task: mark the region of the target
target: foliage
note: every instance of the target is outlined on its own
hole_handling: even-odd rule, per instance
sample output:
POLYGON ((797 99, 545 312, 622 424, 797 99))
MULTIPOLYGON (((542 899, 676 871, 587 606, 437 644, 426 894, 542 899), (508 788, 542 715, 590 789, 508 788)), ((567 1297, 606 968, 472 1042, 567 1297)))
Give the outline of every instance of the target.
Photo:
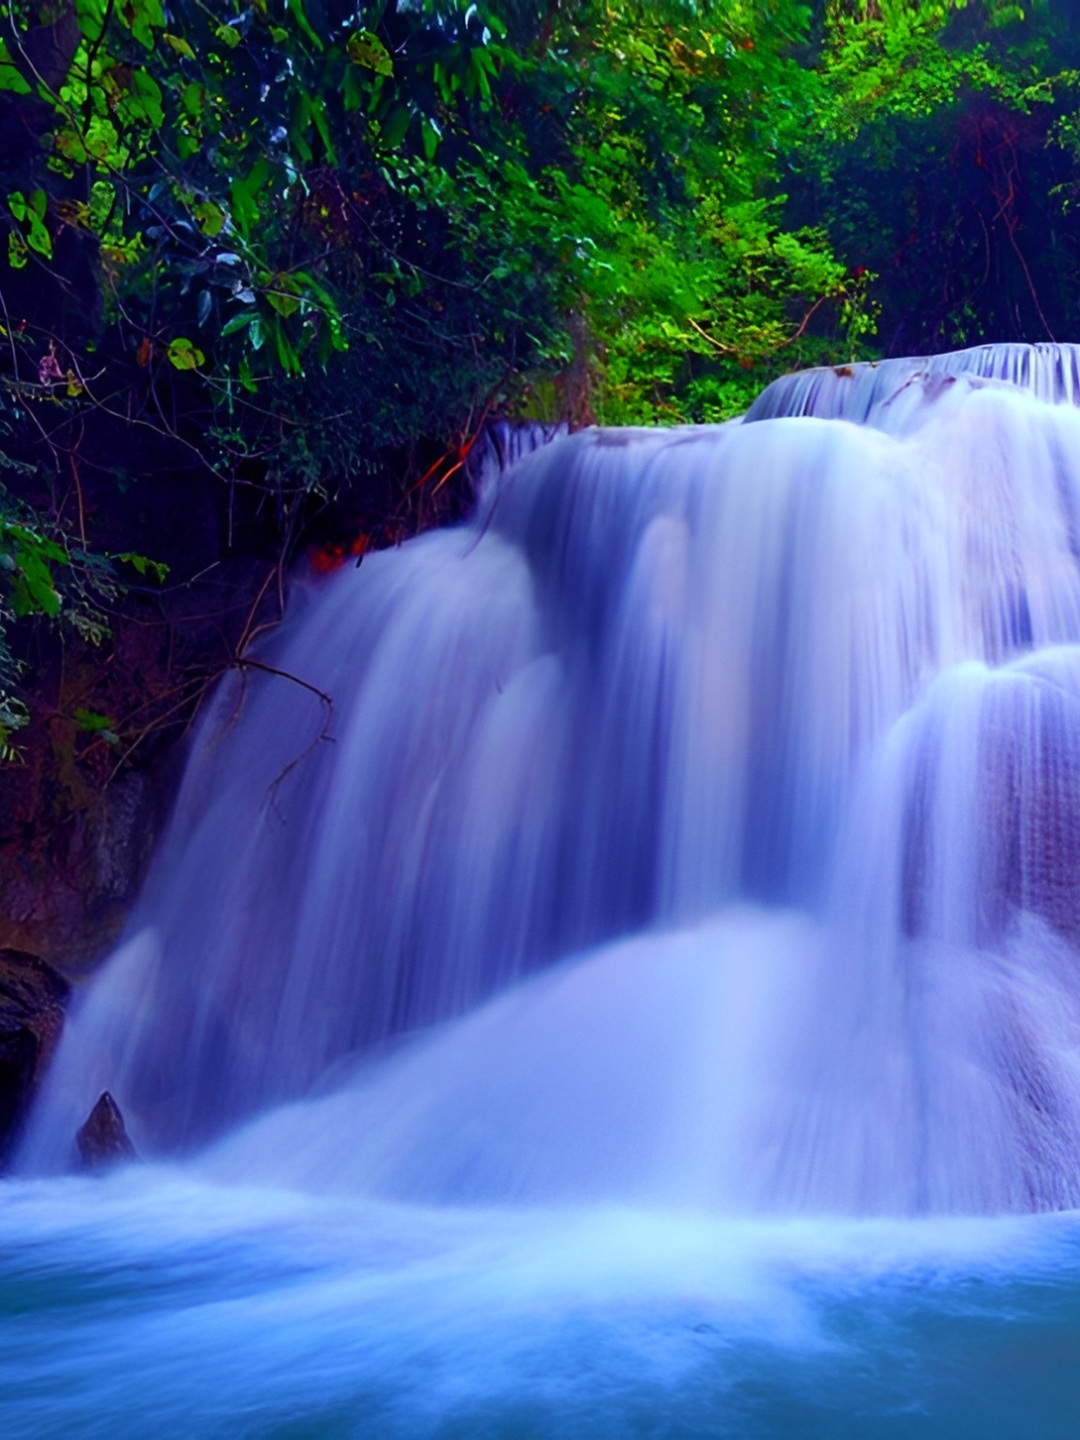
MULTIPOLYGON (((261 480, 284 487, 299 457, 303 488, 333 481, 309 473, 301 437, 270 439, 261 412, 294 429, 328 374, 346 374, 367 402, 351 407, 355 448, 370 452, 429 432, 449 434, 524 374, 556 376, 582 366, 604 372, 602 412, 611 419, 682 414, 680 400, 716 374, 714 410, 743 368, 787 348, 805 311, 825 298, 840 302, 841 328, 856 339, 866 328, 862 297, 818 230, 783 228, 776 158, 795 143, 819 91, 816 73, 792 57, 810 13, 794 0, 745 0, 737 5, 612 7, 593 1, 534 20, 516 49, 495 9, 468 5, 322 7, 314 25, 300 0, 177 2, 167 17, 158 0, 77 0, 66 60, 53 78, 32 63, 35 11, 13 6, 7 82, 48 106, 45 172, 9 195, 8 248, 13 266, 48 262, 57 223, 90 238, 100 258, 108 311, 139 367, 198 377, 217 420, 210 462, 227 476, 254 460, 261 480)), ((99 399, 83 365, 66 362, 87 406, 99 399)))
MULTIPOLYGON (((21 617, 42 616, 63 621, 91 645, 100 645, 110 634, 100 603, 115 598, 118 588, 112 567, 105 558, 74 545, 66 532, 17 500, 0 484, 0 761, 17 758, 11 743, 11 732, 22 727, 28 719, 26 707, 14 692, 23 666, 10 649, 4 628, 21 617)), ((149 564, 141 557, 121 557, 149 564)))
MULTIPOLYGON (((562 245, 559 302, 564 314, 580 314, 597 363, 591 409, 608 422, 725 418, 743 408, 763 377, 811 352, 805 337, 809 314, 831 301, 845 351, 867 328, 862 286, 852 282, 819 229, 784 227, 776 158, 793 147, 812 112, 818 76, 794 58, 793 45, 805 37, 809 11, 792 0, 761 0, 735 5, 613 7, 587 4, 555 29, 545 53, 516 62, 515 71, 559 117, 564 154, 530 176, 545 209, 520 203, 518 209, 532 214, 562 245)), ((569 365, 575 357, 569 346, 559 358, 569 365)))
MULTIPOLYGON (((10 495, 0 501, 0 637, 22 615, 72 621, 93 639, 94 585, 117 586, 117 564, 91 559, 95 545, 147 580, 145 549, 185 579, 207 562, 153 515, 208 507, 225 544, 287 559, 329 502, 367 545, 392 541, 463 503, 462 462, 482 420, 494 410, 620 423, 726 420, 782 369, 871 355, 880 315, 882 350, 1067 331, 1075 323, 1080 263, 1069 219, 1080 191, 1076 40, 1051 4, 961 0, 485 0, 7 0, 0 4, 0 346, 10 495)), ((0 685, 18 683, 11 650, 0 651, 0 685)), ((4 737, 21 713, 10 697, 0 717, 4 737)))
POLYGON ((828 44, 832 72, 850 77, 818 111, 815 129, 789 161, 791 190, 799 196, 791 214, 823 226, 850 264, 876 274, 881 348, 887 353, 924 353, 985 341, 1063 339, 1078 334, 1079 238, 1066 212, 1076 190, 1078 154, 1068 152, 1078 98, 1080 39, 1056 4, 1036 1, 1028 10, 1005 2, 913 8, 891 5, 832 8, 828 44))

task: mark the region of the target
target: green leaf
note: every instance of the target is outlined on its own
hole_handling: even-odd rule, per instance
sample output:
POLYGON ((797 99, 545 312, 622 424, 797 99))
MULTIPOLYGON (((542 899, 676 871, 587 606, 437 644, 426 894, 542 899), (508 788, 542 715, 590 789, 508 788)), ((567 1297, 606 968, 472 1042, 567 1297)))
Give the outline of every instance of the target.
POLYGON ((204 111, 206 100, 206 90, 202 84, 192 81, 185 85, 180 93, 180 102, 185 113, 193 119, 200 119, 204 111))
POLYGON ((14 231, 9 238, 9 260, 14 268, 21 268, 26 262, 26 246, 48 259, 52 256, 52 239, 44 223, 48 200, 43 189, 33 191, 28 201, 19 190, 8 195, 8 205, 15 219, 26 226, 26 234, 13 244, 14 231))
POLYGON ((51 559, 66 564, 68 560, 67 552, 57 543, 25 525, 8 523, 3 527, 7 534, 18 542, 23 549, 29 550, 46 559, 51 559))
POLYGON ((275 345, 279 362, 287 374, 302 374, 302 367, 299 356, 289 339, 279 321, 274 321, 273 330, 275 345))
POLYGON ((300 300, 294 295, 278 290, 266 290, 266 297, 271 306, 282 316, 288 317, 294 314, 300 307, 300 300))
POLYGON ((231 317, 222 327, 220 332, 222 337, 228 337, 251 325, 258 318, 256 312, 252 310, 231 317))
POLYGON ((394 72, 392 57, 381 40, 371 31, 363 30, 354 33, 347 42, 346 50, 348 57, 353 64, 369 69, 380 75, 391 77, 394 72))
POLYGON ((298 97, 297 112, 292 132, 292 140, 303 160, 310 161, 313 157, 313 152, 303 132, 306 123, 313 125, 322 143, 326 158, 330 164, 336 164, 336 151, 327 121, 326 108, 321 97, 302 91, 298 97))
POLYGON ((67 159, 82 165, 90 158, 121 168, 127 160, 128 152, 121 144, 116 127, 110 119, 96 115, 91 118, 84 132, 70 126, 59 128, 55 133, 53 142, 57 151, 67 159))
POLYGON ((0 39, 0 91, 7 91, 19 94, 26 94, 31 93, 31 87, 11 58, 6 42, 0 39))
MULTIPOLYGON (((102 734, 105 738, 115 730, 115 721, 107 715, 79 707, 75 710, 72 717, 83 732, 102 734)), ((112 738, 116 738, 113 733, 112 738)))
POLYGON ((190 371, 196 369, 205 362, 205 355, 189 339, 181 337, 172 341, 167 351, 168 359, 175 368, 181 371, 190 371))
POLYGON ((60 612, 61 598, 54 586, 50 569, 38 546, 32 548, 20 547, 15 557, 17 568, 12 589, 13 609, 18 616, 41 613, 54 617, 60 612))
POLYGON ((131 565, 139 575, 154 578, 160 582, 164 582, 169 573, 169 567, 166 563, 154 560, 138 552, 122 552, 113 555, 109 558, 131 565))
POLYGON ((491 92, 488 67, 489 57, 481 51, 473 51, 471 55, 466 80, 466 93, 472 95, 478 89, 485 104, 489 103, 491 99, 491 92))
POLYGON ((196 56, 194 50, 186 39, 166 32, 162 37, 174 51, 182 57, 194 60, 196 56))
POLYGON ((75 14, 82 34, 92 42, 98 42, 103 34, 106 22, 106 0, 75 0, 75 14))
POLYGON ((243 178, 238 177, 232 181, 230 190, 233 206, 233 220, 242 235, 246 237, 259 219, 260 209, 259 195, 274 172, 271 163, 261 155, 255 162, 247 176, 243 178))
POLYGON ((203 233, 210 237, 217 236, 223 230, 226 219, 224 211, 214 202, 209 200, 198 203, 193 207, 192 212, 203 233))
POLYGON ((395 149, 400 146, 406 135, 412 117, 408 108, 404 106, 396 106, 381 124, 381 140, 387 149, 395 149))
POLYGON ((322 51, 324 47, 322 41, 313 29, 306 15, 303 4, 303 0, 287 0, 287 7, 294 17, 299 27, 318 51, 322 51))
POLYGON ((47 259, 52 257, 53 252, 52 239, 48 231, 37 216, 31 216, 26 237, 28 245, 35 251, 47 259))
POLYGON ((155 128, 160 128, 165 122, 162 91, 154 78, 143 69, 133 69, 131 73, 130 90, 125 108, 138 120, 142 120, 155 128))
POLYGON ((217 39, 221 41, 228 49, 234 49, 240 44, 241 36, 235 27, 223 24, 217 26, 214 33, 217 39))
POLYGON ((132 36, 148 50, 152 50, 154 43, 153 29, 164 29, 165 17, 161 0, 122 0, 117 12, 124 24, 130 29, 132 36))

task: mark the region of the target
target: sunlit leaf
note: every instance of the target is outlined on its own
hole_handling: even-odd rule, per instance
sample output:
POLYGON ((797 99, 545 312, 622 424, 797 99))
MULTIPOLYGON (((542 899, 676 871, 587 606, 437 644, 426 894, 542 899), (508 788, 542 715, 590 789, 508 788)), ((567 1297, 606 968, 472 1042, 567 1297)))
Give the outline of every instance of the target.
POLYGON ((349 58, 353 64, 369 69, 381 75, 392 76, 394 72, 393 60, 382 41, 371 31, 364 30, 353 33, 348 40, 346 49, 349 58))
POLYGON ((194 51, 189 42, 181 36, 165 33, 162 37, 175 52, 183 57, 194 60, 196 56, 194 51))
POLYGON ((226 217, 224 212, 214 201, 206 200, 195 205, 192 211, 203 233, 208 236, 213 237, 220 234, 225 224, 226 217))
POLYGON ((172 340, 168 348, 167 355, 170 362, 177 370, 184 371, 194 370, 205 363, 205 354, 188 339, 183 337, 172 340))

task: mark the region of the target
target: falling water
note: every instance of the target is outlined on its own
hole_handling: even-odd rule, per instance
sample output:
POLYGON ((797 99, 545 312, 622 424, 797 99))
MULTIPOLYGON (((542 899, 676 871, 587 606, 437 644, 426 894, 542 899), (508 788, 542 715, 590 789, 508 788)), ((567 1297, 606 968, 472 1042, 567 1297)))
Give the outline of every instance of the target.
POLYGON ((482 489, 473 519, 323 579, 297 578, 286 622, 218 692, 198 728, 174 818, 125 941, 78 1002, 22 1146, 20 1177, 0 1184, 0 1426, 6 1436, 357 1436, 850 1440, 1072 1440, 1079 1401, 1080 1223, 1080 1193, 1080 349, 1012 346, 796 375, 767 389, 743 422, 698 430, 495 433, 477 467, 482 489), (143 1160, 102 1177, 70 1176, 73 1133, 104 1088, 117 1096, 143 1160))
POLYGON ((211 1171, 440 1203, 577 1201, 693 1205, 735 1213, 989 1213, 1060 1208, 1080 1202, 1080 439, 1076 350, 1010 346, 794 376, 769 388, 742 424, 662 431, 592 430, 553 441, 489 482, 471 523, 369 558, 328 581, 298 581, 287 623, 218 693, 199 730, 170 832, 128 937, 77 1010, 23 1150, 26 1168, 64 1167, 73 1132, 102 1088, 116 1095, 144 1155, 187 1151, 262 1113, 274 1113, 211 1152, 211 1171))

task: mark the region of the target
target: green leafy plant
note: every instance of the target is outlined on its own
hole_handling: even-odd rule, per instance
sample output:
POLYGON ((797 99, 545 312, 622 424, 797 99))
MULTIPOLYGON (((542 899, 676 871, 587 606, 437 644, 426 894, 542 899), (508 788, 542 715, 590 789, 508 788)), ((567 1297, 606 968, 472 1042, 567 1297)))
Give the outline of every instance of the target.
MULTIPOLYGON (((391 543, 462 505, 465 458, 484 419, 495 412, 610 423, 720 421, 740 412, 768 379, 798 365, 847 362, 899 344, 952 344, 1034 326, 1040 336, 1076 315, 1078 262, 1067 216, 1080 190, 1075 46, 1050 9, 983 0, 577 0, 368 0, 307 6, 299 0, 57 0, 9 0, 0 7, 0 121, 35 140, 7 158, 0 210, 0 397, 9 407, 20 525, 36 544, 8 533, 7 615, 64 624, 74 566, 46 547, 91 556, 94 536, 137 490, 144 510, 154 508, 154 487, 213 484, 221 532, 286 564, 320 507, 335 502, 370 544, 391 543)), ((154 580, 137 562, 139 535, 107 540, 119 572, 154 580)), ((184 556, 163 554, 183 580, 184 556)))

